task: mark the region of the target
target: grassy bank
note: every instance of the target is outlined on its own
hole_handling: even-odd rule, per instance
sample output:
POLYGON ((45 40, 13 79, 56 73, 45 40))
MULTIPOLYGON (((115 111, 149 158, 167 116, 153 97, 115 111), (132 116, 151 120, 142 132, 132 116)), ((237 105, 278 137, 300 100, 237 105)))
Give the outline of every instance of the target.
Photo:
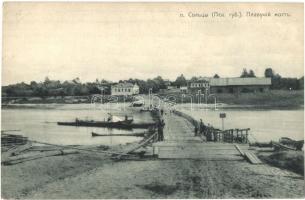
POLYGON ((304 152, 302 151, 280 151, 282 152, 263 153, 259 153, 258 156, 260 159, 269 164, 280 168, 289 170, 299 174, 304 175, 304 152))
MULTIPOLYGON (((222 103, 232 105, 251 105, 259 107, 300 107, 304 105, 304 90, 296 90, 292 91, 284 90, 270 90, 272 91, 261 93, 242 93, 238 94, 223 93, 215 94, 218 103, 222 103)), ((182 93, 178 92, 172 92, 168 91, 168 92, 157 94, 163 97, 166 97, 172 101, 180 103, 190 103, 192 98, 192 103, 198 103, 198 95, 194 94, 186 94, 186 96, 182 97, 182 93)), ((214 97, 209 97, 208 103, 214 103, 214 97)), ((204 102, 204 98, 202 96, 201 100, 202 104, 204 102)))
POLYGON ((237 96, 232 94, 219 94, 217 95, 218 99, 219 102, 224 103, 230 104, 249 105, 260 105, 269 106, 282 107, 299 106, 304 105, 304 91, 302 90, 297 91, 277 90, 271 90, 270 92, 260 93, 243 93, 237 96))

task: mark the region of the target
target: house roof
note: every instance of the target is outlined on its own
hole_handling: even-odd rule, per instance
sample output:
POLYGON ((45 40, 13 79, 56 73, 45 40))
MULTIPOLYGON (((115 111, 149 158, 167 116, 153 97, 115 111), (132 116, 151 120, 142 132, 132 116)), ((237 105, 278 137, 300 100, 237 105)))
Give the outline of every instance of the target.
POLYGON ((119 88, 133 88, 136 84, 135 85, 131 83, 127 82, 123 83, 119 83, 112 86, 112 87, 119 88))
POLYGON ((271 85, 271 78, 263 78, 265 77, 259 78, 254 77, 248 78, 209 78, 205 77, 200 79, 202 81, 208 81, 211 87, 212 86, 219 86, 240 85, 271 85))

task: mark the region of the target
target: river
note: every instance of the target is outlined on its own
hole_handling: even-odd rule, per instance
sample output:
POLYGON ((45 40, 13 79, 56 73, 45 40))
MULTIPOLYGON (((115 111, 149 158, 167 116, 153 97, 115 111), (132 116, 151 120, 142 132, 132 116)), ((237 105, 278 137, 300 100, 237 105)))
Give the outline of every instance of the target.
POLYGON ((108 115, 107 113, 111 113, 115 115, 124 117, 125 114, 132 115, 136 123, 145 122, 151 122, 152 120, 150 113, 133 112, 130 108, 116 105, 115 106, 87 104, 65 104, 61 105, 57 104, 42 104, 38 105, 22 105, 14 106, 14 108, 2 109, 2 130, 20 130, 22 131, 17 133, 28 137, 33 140, 55 144, 68 145, 92 145, 96 144, 109 145, 123 144, 141 140, 141 137, 122 136, 106 137, 91 137, 91 131, 102 134, 113 134, 136 133, 146 131, 142 129, 134 129, 134 131, 103 128, 87 127, 61 126, 57 125, 57 121, 74 121, 75 119, 102 120, 107 119, 108 115))
POLYGON ((226 118, 224 118, 224 129, 246 128, 250 128, 250 134, 258 141, 264 142, 275 141, 282 137, 289 137, 296 140, 304 140, 304 109, 292 109, 288 110, 278 109, 270 109, 240 108, 233 109, 231 108, 223 108, 216 110, 211 107, 210 109, 207 109, 203 106, 199 107, 194 104, 191 110, 190 105, 185 104, 183 105, 177 105, 176 109, 188 114, 198 120, 202 119, 205 124, 209 124, 217 128, 222 129, 222 120, 219 115, 221 113, 226 113, 226 118))
MULTIPOLYGON (((109 112, 118 115, 122 115, 126 114, 133 115, 135 122, 151 122, 152 119, 149 113, 145 113, 135 112, 134 109, 120 105, 113 106, 109 105, 79 104, 42 104, 38 105, 19 105, 12 108, 2 109, 2 130, 20 129, 22 134, 34 140, 56 144, 71 145, 86 145, 97 144, 110 145, 123 144, 140 140, 140 137, 121 136, 109 137, 91 137, 91 131, 103 134, 121 134, 135 132, 142 132, 145 130, 137 129, 132 131, 124 130, 102 128, 80 127, 58 126, 56 121, 74 121, 76 118, 83 119, 104 120, 109 112)), ((194 106, 192 110, 187 104, 180 105, 176 105, 176 109, 180 110, 190 115, 199 120, 201 118, 206 125, 208 123, 217 128, 222 128, 222 123, 219 114, 225 112, 227 117, 223 120, 225 129, 238 128, 251 128, 250 133, 257 141, 267 142, 271 140, 277 140, 281 137, 289 137, 293 139, 300 140, 304 139, 304 109, 292 110, 266 109, 221 109, 217 110, 194 106)))

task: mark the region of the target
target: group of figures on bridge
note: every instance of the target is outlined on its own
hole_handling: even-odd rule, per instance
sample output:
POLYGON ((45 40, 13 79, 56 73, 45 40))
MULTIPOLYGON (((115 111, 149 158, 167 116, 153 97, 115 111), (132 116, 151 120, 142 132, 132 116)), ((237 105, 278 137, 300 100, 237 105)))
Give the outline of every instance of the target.
MULTIPOLYGON (((248 133, 250 129, 249 128, 245 129, 232 129, 222 130, 215 128, 209 124, 205 125, 202 119, 198 121, 187 115, 178 111, 174 110, 169 110, 169 114, 176 114, 184 118, 192 123, 195 127, 194 132, 195 132, 195 136, 201 137, 204 141, 213 142, 237 143, 244 143, 244 144, 249 142, 248 138, 249 134, 248 133)), ((158 114, 156 125, 152 128, 158 132, 158 141, 163 141, 164 139, 164 135, 163 130, 165 126, 165 122, 164 121, 163 116, 165 113, 163 109, 158 109, 154 111, 158 114)))
POLYGON ((156 122, 154 126, 149 128, 153 129, 149 131, 152 132, 153 132, 157 131, 158 135, 157 133, 157 141, 163 141, 164 139, 164 135, 163 130, 165 126, 165 123, 163 118, 164 112, 164 110, 162 109, 154 108, 151 112, 156 114, 157 115, 156 120, 156 122))
POLYGON ((203 122, 200 118, 200 122, 195 125, 195 136, 199 136, 203 138, 207 141, 221 142, 236 143, 248 143, 248 134, 249 128, 245 129, 233 129, 223 130, 217 129, 211 126, 210 124, 206 125, 203 122))

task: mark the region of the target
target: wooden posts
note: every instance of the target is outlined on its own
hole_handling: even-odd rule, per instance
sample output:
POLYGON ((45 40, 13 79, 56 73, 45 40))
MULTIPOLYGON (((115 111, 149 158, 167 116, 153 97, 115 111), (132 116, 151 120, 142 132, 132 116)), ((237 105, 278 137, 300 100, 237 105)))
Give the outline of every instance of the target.
POLYGON ((222 131, 217 129, 211 128, 207 128, 206 132, 207 140, 210 141, 220 142, 233 143, 248 143, 248 131, 250 130, 249 128, 245 129, 232 129, 224 130, 222 131), (247 133, 244 133, 245 132, 247 133))
POLYGON ((248 130, 249 132, 250 128, 247 128, 246 131, 246 142, 244 143, 248 143, 249 142, 248 137, 249 133, 248 135, 248 130))
POLYGON ((232 128, 231 131, 230 138, 231 136, 230 140, 232 144, 234 141, 234 130, 232 128))

